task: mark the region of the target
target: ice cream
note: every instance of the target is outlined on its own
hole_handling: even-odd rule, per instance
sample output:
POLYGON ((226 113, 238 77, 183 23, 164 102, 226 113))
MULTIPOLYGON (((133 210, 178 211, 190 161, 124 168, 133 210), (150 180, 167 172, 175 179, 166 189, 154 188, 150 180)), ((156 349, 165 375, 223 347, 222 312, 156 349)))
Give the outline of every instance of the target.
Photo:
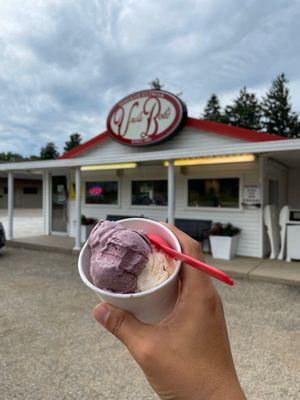
POLYGON ((100 288, 121 293, 132 293, 140 291, 144 291, 156 286, 168 278, 173 271, 174 267, 173 262, 167 255, 152 248, 147 238, 143 232, 126 228, 117 222, 105 221, 100 221, 93 230, 88 240, 89 246, 91 250, 90 271, 90 275, 94 285, 100 288))
POLYGON ((155 287, 166 280, 174 271, 174 263, 172 259, 164 253, 160 251, 156 251, 153 247, 153 252, 149 254, 147 263, 146 263, 145 267, 141 272, 138 277, 137 284, 137 291, 145 291, 155 287))

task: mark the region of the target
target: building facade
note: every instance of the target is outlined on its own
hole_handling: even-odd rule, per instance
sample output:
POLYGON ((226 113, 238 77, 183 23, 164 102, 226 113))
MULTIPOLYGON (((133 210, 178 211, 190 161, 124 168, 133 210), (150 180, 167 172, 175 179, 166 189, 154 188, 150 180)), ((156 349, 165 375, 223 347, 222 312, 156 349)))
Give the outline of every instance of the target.
MULTIPOLYGON (((42 208, 42 177, 34 174, 30 175, 22 174, 16 174, 14 181, 14 208, 42 208)), ((4 209, 7 208, 8 196, 8 185, 7 178, 3 173, 3 176, 0 175, 0 209, 4 209)))
MULTIPOLYGON (((177 131, 158 143, 136 144, 130 145, 123 143, 124 133, 121 131, 122 141, 108 130, 63 155, 59 160, 18 163, 18 168, 43 175, 43 201, 45 234, 72 235, 76 240, 76 248, 80 248, 81 238, 81 216, 103 220, 109 215, 143 216, 157 220, 174 222, 175 218, 206 220, 225 223, 229 222, 239 227, 241 231, 237 254, 246 256, 263 257, 269 253, 269 244, 264 223, 263 209, 266 204, 273 204, 280 208, 287 205, 296 210, 300 209, 300 139, 288 140, 282 137, 230 126, 219 123, 186 117, 183 122, 178 123, 177 131)), ((14 198, 13 187, 14 164, 1 164, 0 170, 8 172, 10 192, 8 203, 14 198)), ((131 119, 132 124, 142 121, 142 110, 135 114, 131 119)), ((159 113, 157 119, 167 120, 170 114, 167 110, 159 113)), ((114 122, 119 123, 118 114, 114 114, 114 122)), ((130 133, 125 132, 125 138, 130 137, 130 133)), ((13 231, 13 223, 11 222, 11 236, 13 231)))

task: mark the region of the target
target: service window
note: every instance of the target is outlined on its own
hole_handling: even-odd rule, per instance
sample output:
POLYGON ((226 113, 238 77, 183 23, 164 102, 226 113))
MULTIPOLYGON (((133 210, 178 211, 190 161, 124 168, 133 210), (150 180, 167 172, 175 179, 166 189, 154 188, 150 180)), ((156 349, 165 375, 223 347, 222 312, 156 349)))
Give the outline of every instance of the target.
POLYGON ((132 192, 131 201, 132 205, 151 206, 149 205, 160 206, 166 206, 168 203, 168 192, 167 194, 168 189, 167 180, 145 180, 141 181, 132 181, 132 192))
POLYGON ((24 187, 23 190, 23 194, 26 195, 34 195, 38 194, 38 188, 36 187, 24 187))
POLYGON ((107 181, 103 182, 96 181, 92 182, 85 182, 85 204, 101 204, 118 205, 118 181, 107 181))
POLYGON ((232 208, 239 208, 239 178, 222 178, 218 179, 188 179, 188 207, 209 207, 232 208))

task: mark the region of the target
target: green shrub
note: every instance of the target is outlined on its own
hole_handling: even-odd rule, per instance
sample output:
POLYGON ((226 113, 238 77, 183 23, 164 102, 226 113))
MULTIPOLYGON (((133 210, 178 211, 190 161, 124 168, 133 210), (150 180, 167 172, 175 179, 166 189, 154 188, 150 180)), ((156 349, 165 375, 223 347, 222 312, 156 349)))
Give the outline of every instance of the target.
POLYGON ((231 237, 236 235, 240 233, 241 231, 241 229, 235 226, 234 226, 230 223, 225 224, 219 223, 214 223, 211 228, 209 233, 213 236, 227 236, 231 237))

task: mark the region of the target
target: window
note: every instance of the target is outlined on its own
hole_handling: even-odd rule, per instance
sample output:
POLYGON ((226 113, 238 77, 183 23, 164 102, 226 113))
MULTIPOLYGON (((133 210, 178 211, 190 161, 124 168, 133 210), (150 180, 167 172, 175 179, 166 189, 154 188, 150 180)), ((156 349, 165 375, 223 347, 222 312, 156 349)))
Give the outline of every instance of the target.
POLYGON ((168 202, 167 189, 167 180, 148 180, 146 181, 132 181, 132 205, 140 205, 147 206, 151 205, 162 206, 166 206, 168 202))
POLYGON ((8 194, 8 187, 4 187, 3 193, 6 195, 8 194))
POLYGON ((36 187, 24 187, 23 190, 23 194, 25 195, 30 194, 33 195, 31 194, 35 195, 38 194, 38 188, 36 187))
POLYGON ((118 204, 118 181, 96 182, 86 182, 85 187, 85 203, 88 204, 118 204))
POLYGON ((188 207, 214 207, 235 208, 239 208, 239 178, 223 178, 219 179, 188 179, 188 207))

